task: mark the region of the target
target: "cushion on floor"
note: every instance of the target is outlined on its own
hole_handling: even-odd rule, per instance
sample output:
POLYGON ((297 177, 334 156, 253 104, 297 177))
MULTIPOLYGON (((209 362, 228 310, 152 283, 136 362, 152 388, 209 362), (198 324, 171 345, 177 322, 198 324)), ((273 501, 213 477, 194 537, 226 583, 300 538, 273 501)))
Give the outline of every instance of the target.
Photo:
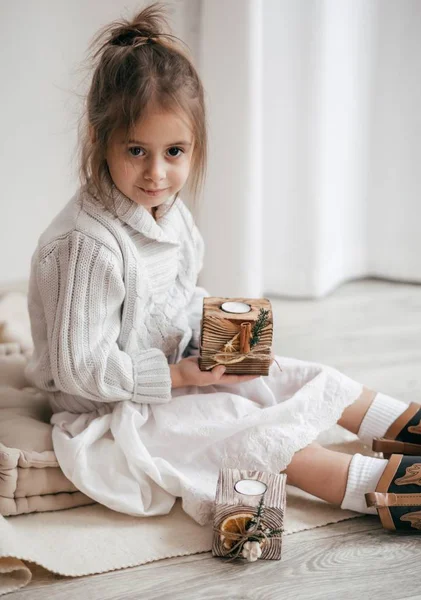
POLYGON ((51 412, 47 398, 29 386, 24 376, 24 368, 28 357, 18 343, 0 344, 0 513, 4 516, 65 509, 94 503, 94 501, 77 490, 60 469, 52 446, 52 427, 49 423, 51 412))

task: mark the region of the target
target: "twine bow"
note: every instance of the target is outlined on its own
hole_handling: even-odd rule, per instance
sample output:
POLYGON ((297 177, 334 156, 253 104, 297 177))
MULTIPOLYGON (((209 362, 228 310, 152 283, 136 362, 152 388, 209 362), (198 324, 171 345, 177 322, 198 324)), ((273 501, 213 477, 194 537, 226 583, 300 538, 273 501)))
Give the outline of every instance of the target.
MULTIPOLYGON (((228 538, 237 538, 237 540, 233 547, 222 551, 222 556, 225 557, 234 553, 234 554, 227 562, 238 558, 242 551, 244 543, 248 541, 262 541, 266 542, 270 539, 282 539, 281 535, 267 535, 264 530, 260 529, 261 525, 261 517, 257 516, 255 522, 251 528, 246 530, 244 533, 226 532, 214 526, 213 531, 228 538), (251 538, 258 538, 256 539, 249 539, 251 538)), ((283 527, 275 530, 278 533, 283 533, 283 527)))
MULTIPOLYGON (((230 340, 223 346, 223 351, 219 351, 209 357, 214 360, 216 364, 228 365, 241 362, 245 359, 263 360, 268 358, 267 350, 271 351, 271 345, 262 345, 258 347, 252 348, 245 352, 234 350, 234 344, 241 335, 240 331, 230 340)), ((214 369, 215 365, 214 363, 213 365, 206 367, 206 370, 214 369)), ((281 372, 282 370, 275 358, 274 360, 281 372)))
MULTIPOLYGON (((268 358, 268 354, 261 351, 266 350, 271 350, 271 346, 265 345, 259 348, 251 349, 248 353, 234 352, 218 352, 210 357, 218 364, 228 365, 241 362, 247 358, 255 359, 259 360, 268 358)), ((207 366, 206 371, 211 369, 216 365, 212 365, 208 367, 207 366)))

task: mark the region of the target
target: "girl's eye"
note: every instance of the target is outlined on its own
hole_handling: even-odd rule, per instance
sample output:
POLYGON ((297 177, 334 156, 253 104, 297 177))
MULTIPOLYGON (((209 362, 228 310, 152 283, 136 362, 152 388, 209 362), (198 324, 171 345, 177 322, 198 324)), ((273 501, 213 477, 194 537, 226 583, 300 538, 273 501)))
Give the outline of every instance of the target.
POLYGON ((130 154, 135 157, 138 156, 142 155, 143 151, 144 150, 140 147, 130 147, 129 150, 130 154))
POLYGON ((177 147, 172 147, 168 149, 168 154, 172 157, 177 157, 182 153, 184 152, 181 148, 177 147))

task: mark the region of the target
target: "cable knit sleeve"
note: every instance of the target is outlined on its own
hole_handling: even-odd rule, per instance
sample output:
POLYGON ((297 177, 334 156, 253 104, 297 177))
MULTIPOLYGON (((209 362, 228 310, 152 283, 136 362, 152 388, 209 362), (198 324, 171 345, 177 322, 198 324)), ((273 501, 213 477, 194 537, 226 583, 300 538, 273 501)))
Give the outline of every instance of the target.
POLYGON ((74 394, 96 401, 104 402, 122 400, 132 400, 138 403, 162 403, 171 400, 171 380, 168 362, 163 352, 155 348, 140 352, 135 356, 130 356, 119 348, 117 341, 119 336, 125 291, 121 260, 115 253, 94 239, 75 230, 69 235, 55 242, 41 255, 38 267, 38 285, 45 313, 51 370, 55 385, 65 393, 74 394))

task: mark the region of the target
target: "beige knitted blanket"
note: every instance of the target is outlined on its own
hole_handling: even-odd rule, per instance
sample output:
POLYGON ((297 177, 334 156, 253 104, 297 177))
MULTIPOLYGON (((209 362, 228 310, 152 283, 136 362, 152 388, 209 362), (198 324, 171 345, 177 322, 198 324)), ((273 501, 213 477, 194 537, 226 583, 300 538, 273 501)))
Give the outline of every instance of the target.
MULTIPOLYGON (((97 504, 60 511, 28 514, 5 518, 0 516, 0 595, 13 591, 28 584, 32 577, 30 563, 36 563, 55 573, 74 577, 130 567, 169 557, 180 556, 209 551, 211 547, 211 526, 202 527, 184 513, 178 501, 169 515, 144 519, 132 517, 115 512, 97 504)), ((356 513, 342 510, 292 488, 288 488, 285 535, 355 517, 356 513)), ((31 345, 28 317, 26 311, 26 296, 22 294, 9 294, 0 299, 0 343, 9 342, 19 343, 24 351, 30 351, 31 345)), ((319 440, 324 444, 346 452, 370 453, 366 448, 362 447, 355 437, 336 426, 319 440)), ((16 373, 11 365, 9 376, 1 380, 0 385, 12 386, 16 373)))

